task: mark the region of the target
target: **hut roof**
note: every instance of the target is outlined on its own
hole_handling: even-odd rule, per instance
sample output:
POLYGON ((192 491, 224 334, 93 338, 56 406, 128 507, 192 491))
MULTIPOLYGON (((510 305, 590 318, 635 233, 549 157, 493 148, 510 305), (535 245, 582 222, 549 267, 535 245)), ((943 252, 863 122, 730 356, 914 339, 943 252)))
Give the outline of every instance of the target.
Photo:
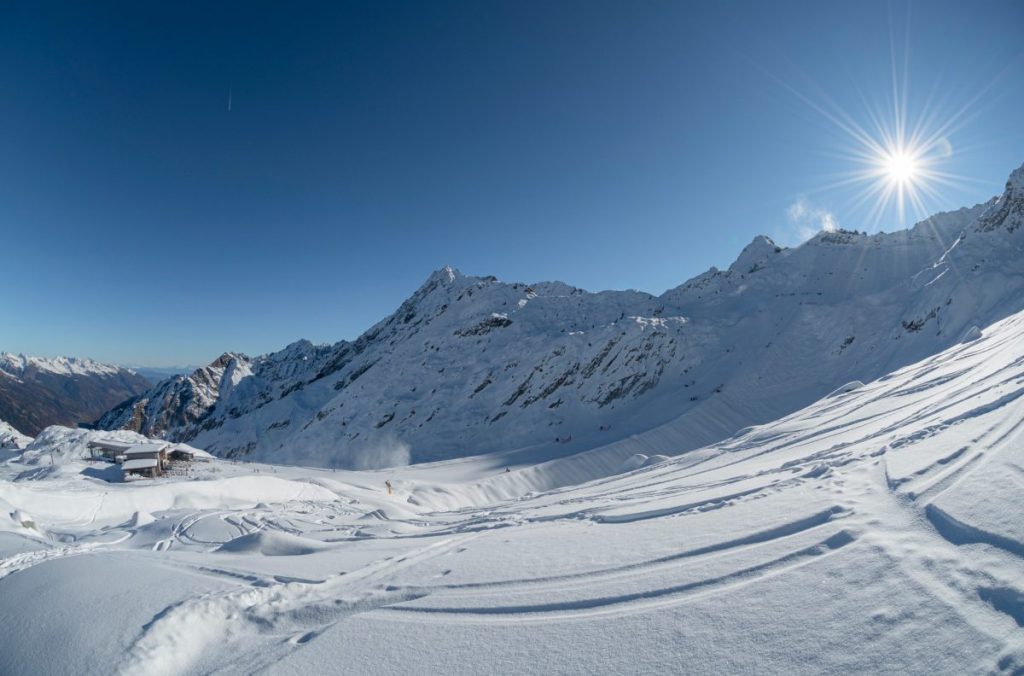
POLYGON ((128 442, 111 439, 95 439, 88 442, 87 447, 92 448, 103 449, 113 451, 123 451, 135 445, 135 442, 128 442))
POLYGON ((125 471, 129 471, 153 468, 157 467, 158 461, 152 458, 138 458, 125 461, 122 465, 122 469, 125 471))
POLYGON ((185 443, 176 443, 167 450, 170 452, 180 452, 192 455, 193 457, 201 459, 213 459, 215 456, 208 452, 191 446, 185 443))
POLYGON ((134 445, 122 452, 128 458, 135 456, 153 456, 157 455, 167 447, 168 443, 141 443, 134 445))

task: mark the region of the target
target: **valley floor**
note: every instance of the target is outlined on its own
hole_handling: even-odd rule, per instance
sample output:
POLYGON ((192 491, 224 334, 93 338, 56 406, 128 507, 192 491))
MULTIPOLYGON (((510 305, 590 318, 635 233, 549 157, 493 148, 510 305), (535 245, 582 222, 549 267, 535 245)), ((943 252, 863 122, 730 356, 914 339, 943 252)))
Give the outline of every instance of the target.
MULTIPOLYGON (((47 469, 15 454, 4 466, 0 490, 0 622, 5 629, 0 672, 16 674, 103 673, 657 673, 1024 673, 1024 314, 987 328, 982 337, 866 385, 855 383, 784 419, 744 431, 722 443, 658 462, 636 458, 619 472, 578 485, 544 491, 544 467, 506 467, 486 457, 384 471, 348 472, 217 462, 196 465, 190 476, 109 485, 83 460, 47 469)), ((559 471, 589 462, 584 453, 559 465, 559 471)))

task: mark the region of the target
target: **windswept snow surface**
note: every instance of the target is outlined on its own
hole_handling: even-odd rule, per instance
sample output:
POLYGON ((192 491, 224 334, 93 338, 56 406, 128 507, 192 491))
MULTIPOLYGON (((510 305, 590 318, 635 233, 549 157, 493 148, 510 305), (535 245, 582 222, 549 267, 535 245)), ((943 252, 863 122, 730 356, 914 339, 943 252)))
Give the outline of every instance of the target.
POLYGON ((42 446, 6 463, 0 487, 0 620, 5 633, 0 672, 24 674, 97 673, 617 673, 1022 673, 1024 665, 1024 312, 990 326, 970 341, 866 384, 853 383, 787 417, 677 457, 662 458, 640 439, 627 466, 610 466, 602 449, 535 466, 503 467, 501 457, 485 456, 385 471, 347 472, 213 461, 194 465, 191 475, 113 485, 89 476, 90 463, 64 453, 59 473, 38 473, 42 446), (553 472, 562 484, 592 477, 604 466, 607 475, 591 482, 544 491, 553 472))

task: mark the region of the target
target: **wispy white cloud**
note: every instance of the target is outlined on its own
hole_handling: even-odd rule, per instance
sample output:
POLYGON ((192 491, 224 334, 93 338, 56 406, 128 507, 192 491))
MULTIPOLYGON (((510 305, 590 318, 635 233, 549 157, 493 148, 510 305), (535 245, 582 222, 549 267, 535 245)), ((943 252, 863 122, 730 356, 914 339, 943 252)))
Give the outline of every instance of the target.
POLYGON ((786 210, 788 222, 786 230, 778 234, 778 239, 786 244, 793 245, 801 243, 811 238, 820 231, 832 232, 839 228, 839 224, 833 213, 827 209, 814 203, 805 197, 800 195, 786 210))

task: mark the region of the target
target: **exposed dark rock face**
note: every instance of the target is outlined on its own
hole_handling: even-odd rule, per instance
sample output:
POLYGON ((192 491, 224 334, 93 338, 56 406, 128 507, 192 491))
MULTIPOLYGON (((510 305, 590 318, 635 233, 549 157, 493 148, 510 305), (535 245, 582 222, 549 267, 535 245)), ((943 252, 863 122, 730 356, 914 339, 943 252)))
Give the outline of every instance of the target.
POLYGON ((105 411, 125 400, 147 390, 151 386, 146 378, 128 369, 75 359, 39 359, 7 354, 0 356, 0 420, 4 420, 23 433, 33 436, 47 426, 57 424, 73 427, 80 423, 92 423, 105 411))

